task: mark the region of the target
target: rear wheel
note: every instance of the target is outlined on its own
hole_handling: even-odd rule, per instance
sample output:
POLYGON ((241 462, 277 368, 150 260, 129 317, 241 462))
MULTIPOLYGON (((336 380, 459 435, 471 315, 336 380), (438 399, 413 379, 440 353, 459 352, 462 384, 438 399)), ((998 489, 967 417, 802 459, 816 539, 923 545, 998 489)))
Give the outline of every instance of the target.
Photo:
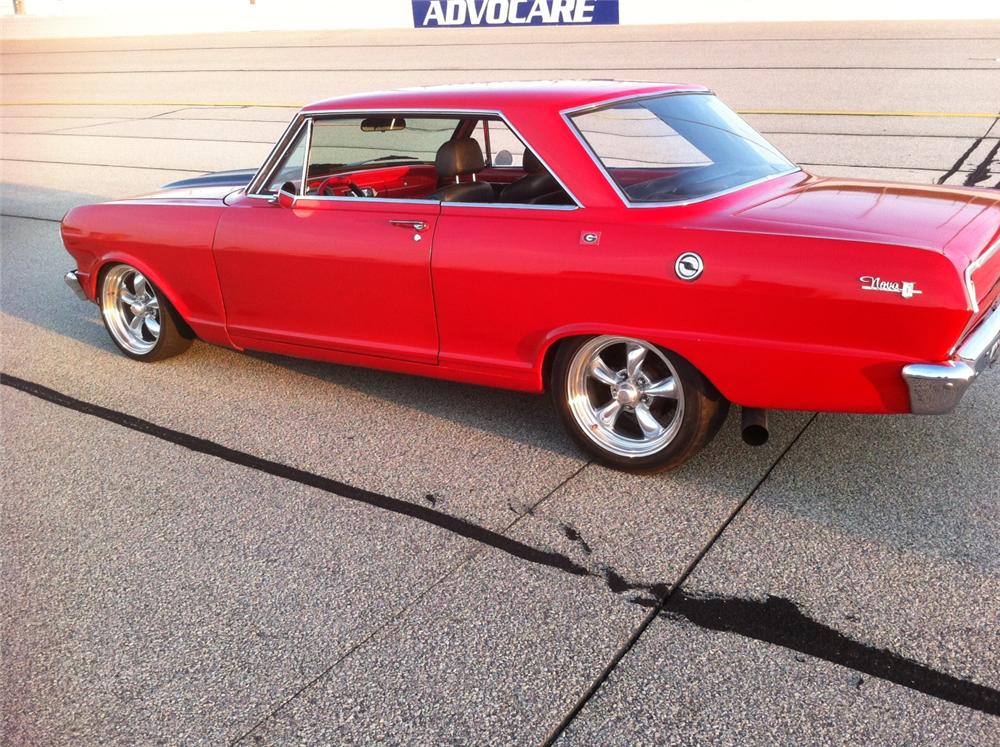
POLYGON ((602 336, 568 341, 557 350, 551 373, 550 390, 565 426, 578 444, 604 464, 621 469, 652 472, 673 469, 688 460, 715 435, 727 415, 729 404, 703 375, 683 358, 643 340, 614 336, 602 336))
POLYGON ((109 267, 102 273, 98 295, 104 324, 113 341, 124 354, 133 359, 150 362, 167 358, 182 352, 190 346, 191 339, 180 331, 186 326, 164 295, 138 269, 126 264, 117 264, 109 267))

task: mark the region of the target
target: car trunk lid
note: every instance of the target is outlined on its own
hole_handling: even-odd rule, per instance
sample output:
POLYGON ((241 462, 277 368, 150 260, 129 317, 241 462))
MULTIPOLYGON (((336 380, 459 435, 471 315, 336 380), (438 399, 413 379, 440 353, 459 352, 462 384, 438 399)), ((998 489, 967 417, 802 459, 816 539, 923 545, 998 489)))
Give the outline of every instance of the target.
POLYGON ((986 190, 937 187, 857 180, 814 178, 785 193, 740 209, 734 217, 753 230, 766 230, 822 237, 896 244, 943 252, 947 245, 985 214, 1000 211, 1000 196, 986 190))

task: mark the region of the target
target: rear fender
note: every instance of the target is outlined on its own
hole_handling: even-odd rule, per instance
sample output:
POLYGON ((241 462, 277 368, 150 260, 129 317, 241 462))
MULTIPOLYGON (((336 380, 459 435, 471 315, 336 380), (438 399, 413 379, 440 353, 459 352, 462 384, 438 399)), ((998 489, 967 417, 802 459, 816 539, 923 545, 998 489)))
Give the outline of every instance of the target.
POLYGON ((680 355, 692 364, 728 401, 741 406, 796 410, 874 413, 900 413, 909 411, 909 397, 901 372, 906 360, 897 356, 870 351, 818 345, 808 345, 633 327, 613 327, 587 324, 568 326, 552 332, 545 340, 533 371, 534 383, 538 390, 548 387, 543 377, 548 365, 547 357, 560 341, 577 336, 613 335, 643 339, 680 355))

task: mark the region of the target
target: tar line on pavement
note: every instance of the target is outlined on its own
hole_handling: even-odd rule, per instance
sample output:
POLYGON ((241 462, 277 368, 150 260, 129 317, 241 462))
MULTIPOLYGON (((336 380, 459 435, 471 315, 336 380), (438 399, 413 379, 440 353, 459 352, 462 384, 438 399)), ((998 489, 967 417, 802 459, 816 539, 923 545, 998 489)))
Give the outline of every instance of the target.
MULTIPOLYGON (((655 618, 695 625, 706 630, 733 633, 837 664, 965 707, 1000 716, 1000 691, 939 671, 885 649, 872 647, 807 616, 792 600, 771 596, 764 600, 718 595, 710 592, 680 588, 709 549, 817 416, 808 422, 749 494, 743 499, 674 585, 630 582, 609 566, 588 567, 561 553, 536 548, 486 528, 429 507, 386 496, 235 449, 66 395, 50 388, 1 372, 0 383, 48 402, 202 453, 433 525, 521 559, 575 576, 599 579, 615 594, 628 595, 628 601, 651 609, 649 614, 573 709, 551 733, 545 743, 554 742, 655 618)), ((573 531, 571 527, 564 528, 568 537, 573 531)))

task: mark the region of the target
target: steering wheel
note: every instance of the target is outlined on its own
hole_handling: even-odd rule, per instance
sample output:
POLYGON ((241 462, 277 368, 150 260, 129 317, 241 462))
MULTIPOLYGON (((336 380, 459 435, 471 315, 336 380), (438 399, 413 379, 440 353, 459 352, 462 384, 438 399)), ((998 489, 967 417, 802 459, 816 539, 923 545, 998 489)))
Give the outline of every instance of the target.
MULTIPOLYGON (((331 186, 335 184, 341 185, 345 184, 337 175, 326 178, 317 189, 317 194, 321 196, 327 196, 331 186)), ((352 181, 345 182, 348 190, 353 196, 360 197, 365 197, 366 195, 362 189, 357 184, 352 181)))

